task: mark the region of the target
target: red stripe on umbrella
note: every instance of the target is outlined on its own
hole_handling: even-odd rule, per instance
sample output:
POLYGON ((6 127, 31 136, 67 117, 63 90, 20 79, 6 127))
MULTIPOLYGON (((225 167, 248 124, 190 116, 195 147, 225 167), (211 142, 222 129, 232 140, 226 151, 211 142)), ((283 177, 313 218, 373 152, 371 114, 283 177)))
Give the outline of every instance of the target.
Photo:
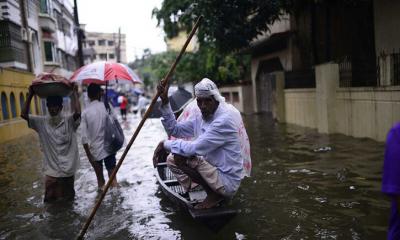
POLYGON ((75 71, 70 80, 75 82, 79 82, 85 84, 95 83, 98 84, 104 84, 108 81, 126 81, 134 83, 142 83, 142 80, 134 73, 132 69, 125 65, 120 63, 102 62, 97 62, 86 65, 75 71))

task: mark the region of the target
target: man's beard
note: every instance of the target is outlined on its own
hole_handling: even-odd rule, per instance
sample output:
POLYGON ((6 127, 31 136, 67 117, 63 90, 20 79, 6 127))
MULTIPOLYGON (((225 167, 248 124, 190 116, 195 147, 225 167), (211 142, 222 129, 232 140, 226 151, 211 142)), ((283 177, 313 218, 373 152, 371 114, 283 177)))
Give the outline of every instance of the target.
POLYGON ((211 120, 214 114, 208 114, 206 115, 202 113, 202 118, 204 121, 208 121, 211 120))

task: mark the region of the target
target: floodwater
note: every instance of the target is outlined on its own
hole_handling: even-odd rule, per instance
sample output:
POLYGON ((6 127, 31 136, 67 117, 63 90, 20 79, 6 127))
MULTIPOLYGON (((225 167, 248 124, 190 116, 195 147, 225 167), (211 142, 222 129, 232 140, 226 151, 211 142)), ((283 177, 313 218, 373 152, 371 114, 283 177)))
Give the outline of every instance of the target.
MULTIPOLYGON (((165 198, 156 182, 151 160, 153 151, 159 141, 166 137, 158 119, 148 120, 140 133, 117 175, 121 187, 108 192, 92 222, 86 234, 86 239, 355 239, 385 239, 389 210, 389 200, 380 193, 381 174, 384 144, 366 139, 353 138, 341 135, 321 135, 314 130, 291 125, 274 123, 267 115, 254 115, 244 117, 245 123, 251 141, 253 168, 252 177, 244 180, 241 187, 232 204, 240 213, 218 232, 213 232, 203 225, 192 220, 190 216, 176 207, 165 198)), ((75 177, 76 198, 72 203, 43 204, 43 184, 41 170, 41 154, 37 136, 33 134, 23 138, 0 145, 0 239, 75 239, 99 196, 95 176, 82 149, 80 149, 81 165, 75 177)), ((139 119, 131 117, 123 126, 128 140, 132 136, 139 119)))

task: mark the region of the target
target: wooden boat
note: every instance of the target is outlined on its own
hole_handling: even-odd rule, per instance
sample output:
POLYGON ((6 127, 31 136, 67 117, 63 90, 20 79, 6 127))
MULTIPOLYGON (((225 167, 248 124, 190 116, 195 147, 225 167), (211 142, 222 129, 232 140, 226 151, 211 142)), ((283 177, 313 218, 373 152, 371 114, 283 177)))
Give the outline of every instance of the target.
POLYGON ((184 188, 181 186, 171 171, 169 168, 168 168, 164 158, 164 162, 159 162, 155 167, 157 180, 160 185, 163 192, 168 198, 182 209, 188 212, 192 217, 194 219, 207 225, 211 230, 217 231, 223 227, 227 222, 237 214, 237 210, 221 205, 213 208, 207 209, 194 209, 194 206, 198 203, 203 201, 206 197, 206 193, 201 187, 197 188, 188 192, 185 192, 184 188))

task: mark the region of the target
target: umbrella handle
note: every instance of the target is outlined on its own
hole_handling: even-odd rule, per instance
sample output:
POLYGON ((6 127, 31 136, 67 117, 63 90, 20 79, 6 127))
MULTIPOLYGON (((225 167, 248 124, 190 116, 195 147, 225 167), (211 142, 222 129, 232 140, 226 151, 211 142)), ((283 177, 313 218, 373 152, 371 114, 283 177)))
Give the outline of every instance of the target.
MULTIPOLYGON (((148 117, 152 110, 157 100, 160 95, 160 91, 157 91, 143 117, 130 140, 125 149, 121 157, 108 180, 103 192, 92 210, 92 211, 84 225, 77 239, 83 239, 86 232, 96 212, 99 207, 116 175, 133 143, 148 117)), ((169 79, 174 71, 177 65, 185 51, 201 22, 203 16, 200 16, 197 20, 187 39, 175 61, 166 75, 163 80, 162 83, 164 87, 168 84, 169 79)))

